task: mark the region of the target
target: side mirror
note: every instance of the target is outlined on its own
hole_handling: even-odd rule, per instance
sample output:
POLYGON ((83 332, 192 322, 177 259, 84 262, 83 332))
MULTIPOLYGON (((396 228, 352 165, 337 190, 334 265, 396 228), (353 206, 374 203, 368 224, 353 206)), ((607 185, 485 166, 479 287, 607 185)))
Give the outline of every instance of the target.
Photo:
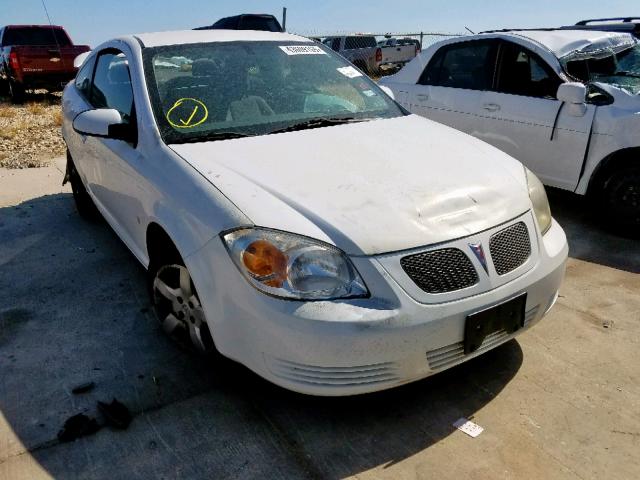
POLYGON ((585 103, 587 91, 585 85, 581 83, 577 82, 572 82, 568 83, 564 83, 559 86, 557 93, 557 100, 570 104, 580 104, 585 103))
POLYGON ((111 109, 96 109, 83 112, 77 115, 73 122, 73 129, 77 132, 83 135, 121 140, 129 142, 135 142, 135 128, 123 122, 121 114, 117 110, 111 109))
POLYGON ((586 101, 587 90, 584 84, 577 82, 570 82, 568 83, 564 83, 559 86, 557 93, 557 99, 566 104, 568 115, 579 117, 584 116, 587 110, 586 101))

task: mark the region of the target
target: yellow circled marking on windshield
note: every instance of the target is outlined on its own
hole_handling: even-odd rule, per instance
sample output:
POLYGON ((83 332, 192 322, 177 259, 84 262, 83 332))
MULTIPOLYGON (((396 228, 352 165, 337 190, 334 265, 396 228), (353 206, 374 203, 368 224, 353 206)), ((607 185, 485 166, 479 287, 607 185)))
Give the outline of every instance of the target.
POLYGON ((182 98, 177 100, 171 108, 167 111, 166 118, 171 126, 182 129, 195 127, 206 121, 208 117, 208 110, 206 106, 202 101, 192 98, 182 98), (182 118, 184 113, 186 118, 186 120, 182 118), (183 107, 178 111, 177 112, 178 107, 183 107))

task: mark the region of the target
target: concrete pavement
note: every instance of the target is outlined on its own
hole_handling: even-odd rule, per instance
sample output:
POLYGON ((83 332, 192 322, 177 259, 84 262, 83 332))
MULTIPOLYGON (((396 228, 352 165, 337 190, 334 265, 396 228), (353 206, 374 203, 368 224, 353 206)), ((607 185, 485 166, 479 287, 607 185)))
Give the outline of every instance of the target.
POLYGON ((165 338, 148 307, 143 270, 106 224, 86 224, 76 214, 69 187, 61 187, 63 158, 53 167, 18 171, 0 170, 0 479, 80 478, 84 479, 229 478, 465 478, 636 479, 640 471, 640 252, 639 241, 613 236, 590 222, 584 203, 567 194, 551 191, 552 209, 569 235, 572 255, 558 305, 538 326, 511 342, 471 362, 425 380, 387 392, 352 398, 314 398, 283 391, 232 362, 203 360, 178 349, 165 338), (94 435, 61 445, 55 436, 68 416, 83 412, 96 417, 96 400, 110 401, 114 396, 131 408, 135 419, 125 432, 104 428, 94 435), (475 440, 450 427, 461 416, 471 417, 486 430, 475 440), (85 381, 95 381, 94 391, 74 396, 70 388, 85 381))

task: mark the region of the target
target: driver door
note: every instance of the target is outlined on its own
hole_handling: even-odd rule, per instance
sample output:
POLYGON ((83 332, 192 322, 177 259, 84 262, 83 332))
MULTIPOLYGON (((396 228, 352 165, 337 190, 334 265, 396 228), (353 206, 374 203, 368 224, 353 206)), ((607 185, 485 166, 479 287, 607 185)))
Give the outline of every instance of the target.
POLYGON ((588 104, 582 112, 562 104, 556 98, 557 90, 562 81, 548 64, 536 54, 525 47, 513 42, 503 41, 500 45, 498 59, 497 80, 494 91, 486 91, 482 107, 484 114, 483 131, 478 137, 516 158, 541 178, 546 185, 572 190, 576 188, 588 143, 596 106, 588 104))
MULTIPOLYGON (((144 250, 144 232, 140 226, 145 209, 142 203, 144 188, 146 181, 139 172, 144 163, 142 154, 137 147, 137 141, 131 142, 107 138, 87 137, 86 148, 95 166, 95 177, 91 185, 94 196, 106 212, 105 217, 133 252, 139 256, 144 250)), ((97 57, 95 71, 90 96, 90 103, 95 108, 115 109, 119 112, 125 124, 130 124, 137 132, 137 121, 134 98, 128 60, 124 52, 111 48, 101 52, 97 57)))

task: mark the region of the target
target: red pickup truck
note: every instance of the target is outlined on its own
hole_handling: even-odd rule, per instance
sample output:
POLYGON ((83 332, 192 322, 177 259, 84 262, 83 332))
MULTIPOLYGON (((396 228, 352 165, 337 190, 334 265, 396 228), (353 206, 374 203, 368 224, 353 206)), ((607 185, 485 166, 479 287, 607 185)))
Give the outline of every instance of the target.
POLYGON ((0 28, 0 90, 8 92, 15 104, 23 101, 25 90, 30 89, 45 89, 51 92, 62 90, 65 84, 75 77, 77 69, 73 66, 75 57, 91 49, 87 45, 74 45, 63 27, 47 25, 11 25, 0 28))

